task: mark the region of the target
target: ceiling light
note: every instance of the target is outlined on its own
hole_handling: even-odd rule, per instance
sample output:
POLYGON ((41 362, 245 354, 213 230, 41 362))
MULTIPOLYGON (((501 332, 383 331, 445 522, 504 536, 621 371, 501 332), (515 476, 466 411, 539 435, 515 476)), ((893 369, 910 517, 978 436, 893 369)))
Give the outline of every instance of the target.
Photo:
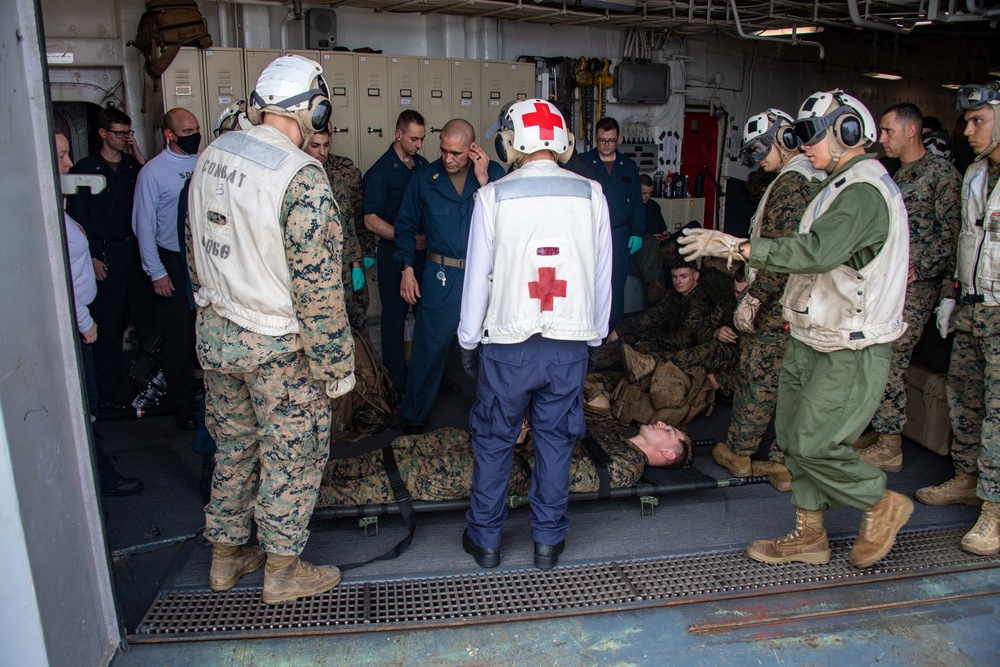
POLYGON ((813 26, 799 26, 795 27, 768 29, 753 32, 753 34, 761 37, 784 36, 788 36, 823 32, 823 27, 813 26))
POLYGON ((933 21, 927 20, 919 20, 921 21, 917 21, 913 24, 916 26, 922 26, 933 25, 933 21))
POLYGON ((942 87, 946 89, 953 90, 957 90, 961 87, 960 84, 948 83, 950 84, 942 84, 942 87))
POLYGON ((882 80, 897 81, 903 78, 901 75, 885 71, 875 70, 866 70, 863 74, 868 77, 882 80))
POLYGON ((986 73, 990 76, 1000 77, 1000 68, 995 68, 989 71, 986 73))

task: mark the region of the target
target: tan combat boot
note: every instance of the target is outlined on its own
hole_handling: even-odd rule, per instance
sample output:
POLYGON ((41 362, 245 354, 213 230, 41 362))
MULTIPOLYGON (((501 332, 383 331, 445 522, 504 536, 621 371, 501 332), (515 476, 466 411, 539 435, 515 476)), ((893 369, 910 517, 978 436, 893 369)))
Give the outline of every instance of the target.
POLYGON ((652 374, 656 366, 656 361, 652 356, 640 353, 636 351, 628 344, 622 344, 621 347, 626 379, 632 383, 638 383, 652 374))
POLYGON ((336 566, 315 566, 294 556, 276 556, 269 553, 266 564, 262 598, 264 603, 271 605, 325 593, 338 585, 341 579, 341 573, 336 566))
POLYGON ((749 456, 742 456, 735 454, 729 446, 725 443, 720 442, 713 447, 712 456, 713 460, 719 465, 725 468, 735 477, 743 478, 751 476, 753 474, 751 461, 749 456))
POLYGON ((783 464, 773 461, 751 461, 752 473, 755 476, 768 475, 772 486, 780 492, 790 492, 792 476, 788 470, 783 464))
POLYGON ((651 281, 647 287, 646 300, 648 304, 653 304, 659 301, 667 295, 667 291, 664 286, 660 281, 651 281))
POLYGON ((1000 503, 989 501, 984 501, 979 519, 975 526, 964 536, 961 542, 961 548, 966 551, 983 556, 991 556, 1000 553, 1000 503))
POLYGON ((859 568, 869 567, 886 556, 894 544, 898 530, 906 524, 914 509, 913 502, 907 497, 895 492, 887 490, 879 501, 863 511, 862 521, 858 537, 851 551, 850 557, 853 564, 859 568))
POLYGON ((883 471, 895 473, 901 471, 903 459, 901 445, 901 435, 878 434, 876 441, 873 445, 862 450, 860 454, 861 461, 879 468, 883 471))
POLYGON ((797 509, 795 529, 786 536, 774 539, 753 541, 746 552, 750 558, 760 562, 776 564, 791 562, 800 562, 812 564, 824 564, 829 562, 831 555, 826 531, 823 525, 823 512, 819 510, 809 510, 797 509))
POLYGON ((862 450, 866 449, 874 444, 879 436, 878 432, 873 430, 863 434, 852 444, 852 448, 856 450, 862 450))
POLYGON ((937 486, 925 487, 916 491, 915 498, 923 504, 941 506, 945 505, 960 504, 979 506, 983 501, 977 495, 976 491, 978 480, 978 475, 956 470, 955 477, 937 486))
POLYGON ((254 572, 264 564, 265 556, 260 548, 243 545, 232 545, 217 543, 213 545, 211 566, 209 576, 209 585, 212 590, 223 591, 231 589, 239 580, 242 576, 254 572))

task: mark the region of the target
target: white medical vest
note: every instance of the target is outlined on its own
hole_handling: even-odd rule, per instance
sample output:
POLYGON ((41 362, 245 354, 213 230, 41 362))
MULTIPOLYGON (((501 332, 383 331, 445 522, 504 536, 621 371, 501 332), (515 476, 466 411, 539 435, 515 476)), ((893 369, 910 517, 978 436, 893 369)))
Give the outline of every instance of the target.
POLYGON ((982 159, 973 163, 967 170, 962 189, 962 224, 958 240, 957 269, 957 279, 961 283, 962 296, 982 296, 985 304, 995 306, 1000 305, 1000 183, 987 193, 989 159, 982 159))

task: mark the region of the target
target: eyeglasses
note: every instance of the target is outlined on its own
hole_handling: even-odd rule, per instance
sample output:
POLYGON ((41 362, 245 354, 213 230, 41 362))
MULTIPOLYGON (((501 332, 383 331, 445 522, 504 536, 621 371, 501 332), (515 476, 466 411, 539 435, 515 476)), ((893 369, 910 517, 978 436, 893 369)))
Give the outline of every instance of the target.
POLYGON ((616 138, 607 139, 607 138, 601 139, 603 138, 598 138, 596 141, 597 143, 609 145, 609 144, 613 144, 618 142, 618 138, 616 137, 616 138))
POLYGON ((116 138, 121 139, 134 136, 135 132, 134 130, 123 131, 119 131, 109 130, 108 133, 113 134, 116 138))

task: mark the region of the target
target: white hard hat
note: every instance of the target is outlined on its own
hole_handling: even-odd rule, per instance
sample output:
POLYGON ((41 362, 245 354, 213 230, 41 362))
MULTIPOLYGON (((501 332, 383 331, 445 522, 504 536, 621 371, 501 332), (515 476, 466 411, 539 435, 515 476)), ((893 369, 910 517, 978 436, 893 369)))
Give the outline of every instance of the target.
POLYGON ((299 123, 306 142, 313 132, 326 128, 332 112, 327 85, 322 75, 322 68, 318 63, 298 55, 287 55, 274 60, 262 72, 251 95, 250 120, 256 125, 255 116, 265 113, 273 113, 296 118, 299 123))
POLYGON ((775 142, 782 156, 798 148, 800 143, 792 127, 793 121, 790 115, 781 110, 775 108, 771 108, 750 118, 745 125, 743 135, 742 154, 754 162, 759 162, 766 158, 775 142))
POLYGON ((231 104, 222 111, 219 116, 215 125, 214 132, 217 137, 221 132, 247 130, 253 126, 249 120, 246 113, 247 100, 239 100, 231 104))
POLYGON ((550 102, 535 98, 515 102, 506 106, 506 112, 497 121, 502 128, 496 141, 498 157, 506 163, 518 163, 517 155, 529 155, 542 150, 552 151, 561 162, 569 158, 574 144, 572 136, 567 129, 565 120, 558 108, 550 102))
POLYGON ((818 92, 808 97, 802 105, 793 126, 798 137, 803 145, 811 145, 821 140, 826 134, 826 129, 831 129, 831 135, 843 148, 850 149, 875 143, 877 136, 877 125, 868 109, 857 99, 839 90, 824 92, 818 92))

